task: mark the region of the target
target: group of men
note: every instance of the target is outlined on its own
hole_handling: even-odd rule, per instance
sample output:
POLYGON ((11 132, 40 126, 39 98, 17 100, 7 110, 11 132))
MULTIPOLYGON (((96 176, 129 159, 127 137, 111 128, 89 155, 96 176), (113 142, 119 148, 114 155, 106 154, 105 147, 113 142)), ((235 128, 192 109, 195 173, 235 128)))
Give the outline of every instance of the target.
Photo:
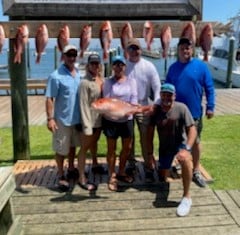
MULTIPOLYGON (((153 140, 154 127, 156 126, 159 138, 159 161, 157 166, 160 180, 165 181, 174 159, 178 161, 182 169, 183 191, 183 197, 177 209, 177 216, 184 216, 188 214, 190 210, 192 202, 189 191, 192 180, 201 187, 205 187, 206 183, 203 178, 199 170, 200 160, 200 136, 202 128, 203 109, 208 119, 212 118, 214 114, 215 97, 213 81, 210 73, 205 63, 193 57, 194 47, 193 43, 187 38, 180 38, 178 45, 178 57, 176 62, 171 65, 168 71, 165 82, 161 85, 160 78, 156 69, 153 64, 142 57, 142 49, 139 40, 134 38, 129 40, 127 51, 128 57, 126 64, 126 75, 129 79, 133 78, 136 79, 138 92, 138 104, 145 105, 153 104, 153 109, 151 114, 147 113, 136 114, 134 119, 139 131, 142 154, 144 161, 145 177, 148 182, 153 181, 153 171, 156 166, 155 162, 153 140), (206 108, 202 108, 202 102, 203 94, 206 94, 206 108)), ((59 69, 54 72, 49 78, 46 94, 46 105, 48 125, 49 130, 53 132, 53 149, 56 153, 56 158, 60 179, 64 179, 63 164, 64 156, 68 155, 70 157, 68 173, 74 172, 73 160, 75 149, 78 143, 71 140, 76 140, 74 125, 79 122, 79 107, 74 107, 74 101, 78 98, 78 94, 75 89, 80 84, 80 75, 75 66, 77 49, 70 45, 64 48, 63 55, 64 62, 59 69), (51 83, 53 78, 56 83, 51 83)), ((132 173, 135 167, 134 150, 134 143, 133 150, 131 155, 128 160, 127 173, 132 173)))

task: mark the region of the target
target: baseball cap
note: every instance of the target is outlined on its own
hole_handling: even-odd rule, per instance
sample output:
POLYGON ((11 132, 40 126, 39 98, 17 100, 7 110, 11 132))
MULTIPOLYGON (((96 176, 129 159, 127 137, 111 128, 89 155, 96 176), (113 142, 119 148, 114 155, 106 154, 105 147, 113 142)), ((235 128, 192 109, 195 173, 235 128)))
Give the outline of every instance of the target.
POLYGON ((132 38, 130 39, 129 40, 127 45, 127 49, 128 48, 132 46, 136 46, 141 49, 141 45, 138 39, 136 38, 132 38))
POLYGON ((166 83, 162 85, 161 88, 161 92, 166 92, 174 94, 175 93, 175 89, 174 85, 173 85, 169 83, 166 83))
POLYGON ((64 54, 70 51, 71 50, 75 50, 77 53, 77 48, 73 45, 67 44, 69 45, 67 45, 63 48, 63 52, 64 54))
POLYGON ((183 44, 192 45, 193 44, 191 40, 187 38, 180 38, 178 44, 178 46, 183 44))
POLYGON ((126 61, 124 57, 119 55, 115 56, 112 58, 112 64, 115 64, 116 62, 120 62, 125 65, 126 65, 126 61))
POLYGON ((100 56, 97 54, 92 54, 90 55, 89 55, 88 59, 88 63, 96 62, 99 63, 101 62, 100 56))

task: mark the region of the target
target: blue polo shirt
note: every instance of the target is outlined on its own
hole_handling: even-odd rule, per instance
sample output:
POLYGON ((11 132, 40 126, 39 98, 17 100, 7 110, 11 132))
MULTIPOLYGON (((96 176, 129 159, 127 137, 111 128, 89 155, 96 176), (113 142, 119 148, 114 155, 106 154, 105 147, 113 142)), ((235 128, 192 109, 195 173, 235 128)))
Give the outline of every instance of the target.
POLYGON ((54 118, 61 121, 65 126, 69 126, 74 125, 80 122, 80 117, 79 100, 78 91, 80 83, 80 73, 77 69, 76 77, 73 77, 67 68, 63 63, 59 68, 52 73, 48 78, 47 87, 45 97, 51 97, 55 99, 54 108, 54 118))

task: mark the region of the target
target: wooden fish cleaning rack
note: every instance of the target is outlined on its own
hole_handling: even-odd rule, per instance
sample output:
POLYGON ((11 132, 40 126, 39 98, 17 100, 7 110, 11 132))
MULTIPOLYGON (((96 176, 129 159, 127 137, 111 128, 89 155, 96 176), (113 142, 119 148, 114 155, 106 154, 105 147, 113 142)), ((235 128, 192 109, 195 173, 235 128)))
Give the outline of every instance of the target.
MULTIPOLYGON (((27 24, 29 31, 29 38, 34 38, 38 27, 42 24, 46 24, 48 28, 49 34, 49 38, 57 38, 60 28, 64 25, 68 25, 70 30, 70 34, 71 38, 79 38, 80 32, 84 25, 92 25, 92 38, 99 38, 99 33, 101 25, 103 21, 74 21, 70 20, 56 21, 47 21, 41 20, 37 21, 19 20, 18 21, 0 22, 4 29, 7 38, 15 38, 18 27, 23 24, 27 24)), ((162 26, 169 25, 171 28, 173 37, 178 38, 181 34, 182 30, 186 24, 191 21, 152 21, 154 28, 154 37, 159 39, 162 26)), ((194 23, 196 30, 196 34, 199 35, 201 30, 207 23, 211 23, 214 31, 214 35, 220 35, 231 31, 231 24, 224 24, 217 22, 210 22, 196 21, 194 23)), ((143 26, 145 21, 129 21, 132 27, 133 31, 134 37, 138 38, 142 37, 143 26)), ((122 28, 126 21, 111 21, 113 33, 113 38, 120 38, 122 28)))

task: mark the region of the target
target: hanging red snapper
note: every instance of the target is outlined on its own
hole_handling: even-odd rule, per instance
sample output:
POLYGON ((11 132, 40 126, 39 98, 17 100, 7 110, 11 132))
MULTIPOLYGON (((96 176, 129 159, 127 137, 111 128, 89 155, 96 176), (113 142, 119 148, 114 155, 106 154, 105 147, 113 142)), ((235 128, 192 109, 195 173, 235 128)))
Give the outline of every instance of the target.
POLYGON ((108 58, 108 52, 110 48, 111 42, 113 38, 112 28, 111 25, 110 21, 104 21, 101 26, 99 35, 101 46, 103 50, 103 60, 105 60, 105 62, 108 58))
POLYGON ((44 24, 42 24, 42 26, 41 24, 37 30, 37 32, 35 38, 36 54, 37 52, 36 61, 34 62, 39 63, 40 63, 41 55, 44 51, 48 41, 48 30, 46 25, 44 24))
MULTIPOLYGON (((62 52, 64 47, 69 44, 70 36, 70 31, 68 26, 66 25, 64 25, 64 26, 60 28, 59 33, 57 39, 57 43, 59 51, 62 52)), ((62 56, 60 59, 62 60, 62 56)))
POLYGON ((98 99, 91 104, 91 107, 96 111, 99 113, 103 114, 113 119, 118 119, 137 113, 145 112, 150 111, 151 107, 152 106, 144 106, 134 105, 124 101, 114 98, 105 98, 107 97, 98 99))
POLYGON ((21 62, 21 56, 24 50, 25 46, 28 41, 29 34, 29 30, 26 24, 22 24, 24 25, 19 26, 15 37, 14 46, 14 50, 15 54, 14 59, 14 63, 16 63, 20 64, 21 62))
POLYGON ((122 29, 120 38, 121 42, 122 49, 124 50, 124 56, 127 60, 128 56, 127 51, 127 47, 129 39, 133 38, 133 33, 131 25, 129 22, 126 22, 123 27, 122 29))
POLYGON ((192 41, 193 45, 197 44, 196 43, 196 35, 195 24, 194 26, 193 22, 188 22, 190 23, 187 23, 183 29, 180 37, 187 38, 192 41))
POLYGON ((153 41, 154 35, 154 31, 152 22, 148 21, 147 20, 144 24, 143 31, 143 37, 147 45, 147 49, 150 50, 151 50, 151 45, 153 41))
POLYGON ((2 53, 2 49, 5 42, 5 33, 4 29, 2 25, 0 25, 0 53, 2 53))
POLYGON ((86 51, 90 43, 92 35, 92 27, 89 25, 85 25, 81 31, 80 36, 80 52, 79 57, 82 58, 83 58, 84 54, 84 51, 86 51))
POLYGON ((209 23, 205 25, 201 31, 199 38, 199 45, 202 49, 204 53, 204 57, 203 59, 204 61, 208 61, 208 53, 211 49, 211 47, 213 39, 213 32, 212 25, 209 23))
POLYGON ((172 34, 170 26, 166 25, 161 29, 160 38, 160 39, 163 51, 162 52, 162 57, 165 58, 167 57, 168 52, 170 44, 172 38, 172 34))

